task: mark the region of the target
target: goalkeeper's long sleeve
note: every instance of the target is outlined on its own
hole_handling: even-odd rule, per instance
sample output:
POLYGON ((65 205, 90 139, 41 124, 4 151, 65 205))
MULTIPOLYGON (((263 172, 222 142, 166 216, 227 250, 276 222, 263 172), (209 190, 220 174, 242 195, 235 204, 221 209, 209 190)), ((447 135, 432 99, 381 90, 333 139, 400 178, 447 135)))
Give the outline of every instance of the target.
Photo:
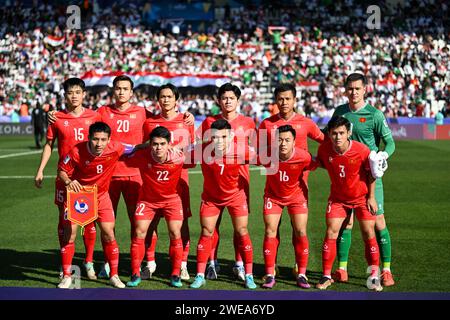
POLYGON ((393 139, 392 135, 387 135, 387 136, 382 138, 383 142, 385 145, 384 151, 387 152, 387 153, 389 157, 394 153, 395 149, 395 143, 393 139))

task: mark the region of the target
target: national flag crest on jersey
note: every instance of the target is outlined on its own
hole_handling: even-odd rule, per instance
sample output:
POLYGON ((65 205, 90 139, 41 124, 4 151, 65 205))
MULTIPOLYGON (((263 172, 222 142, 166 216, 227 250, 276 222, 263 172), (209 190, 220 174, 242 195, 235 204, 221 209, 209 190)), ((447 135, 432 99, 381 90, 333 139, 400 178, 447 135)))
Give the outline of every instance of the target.
POLYGON ((83 227, 84 226, 96 220, 98 216, 97 189, 96 185, 92 186, 84 186, 83 190, 79 192, 75 192, 71 190, 67 190, 67 219, 83 227))

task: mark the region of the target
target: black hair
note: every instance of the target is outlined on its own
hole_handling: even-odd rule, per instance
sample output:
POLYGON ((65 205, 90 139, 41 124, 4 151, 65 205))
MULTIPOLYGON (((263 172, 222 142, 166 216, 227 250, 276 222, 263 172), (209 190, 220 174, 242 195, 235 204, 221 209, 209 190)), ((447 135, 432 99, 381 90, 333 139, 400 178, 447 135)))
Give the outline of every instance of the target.
POLYGON ((219 119, 215 121, 211 124, 211 129, 220 130, 224 129, 228 129, 231 130, 231 126, 227 120, 223 119, 219 119))
POLYGON ((175 95, 175 99, 178 100, 180 95, 179 91, 177 87, 170 83, 168 83, 161 86, 157 89, 156 95, 156 99, 158 100, 160 95, 160 92, 164 89, 170 89, 173 93, 175 95))
POLYGON ((170 143, 171 137, 170 131, 165 127, 163 126, 158 126, 152 130, 149 137, 150 141, 150 143, 153 139, 154 138, 162 138, 166 139, 168 143, 170 143))
POLYGON ((290 125, 284 125, 282 126, 281 126, 277 129, 279 134, 285 132, 291 132, 292 136, 293 134, 294 141, 296 137, 296 132, 294 128, 290 125))
POLYGON ((338 115, 339 116, 333 116, 329 121, 327 125, 328 131, 329 132, 333 129, 337 128, 341 126, 345 126, 348 131, 351 131, 351 128, 352 126, 349 120, 343 117, 338 115))
POLYGON ((228 91, 232 91, 238 99, 240 98, 241 94, 241 90, 237 86, 230 83, 225 83, 218 89, 217 98, 220 99, 223 94, 228 91))
POLYGON ((127 81, 129 82, 131 86, 131 90, 133 90, 134 86, 134 84, 132 80, 129 76, 124 75, 120 75, 120 76, 115 77, 113 81, 113 85, 114 89, 116 85, 119 81, 127 81))
POLYGON ((65 92, 68 92, 71 87, 78 86, 83 90, 81 91, 85 91, 85 83, 82 79, 74 77, 75 78, 70 78, 64 81, 63 86, 65 92))
POLYGON ((359 73, 352 73, 346 77, 344 84, 344 85, 346 89, 350 82, 353 82, 361 80, 364 86, 367 84, 367 80, 366 78, 363 74, 359 73))
POLYGON ((290 83, 283 83, 279 85, 275 88, 274 95, 275 99, 276 99, 279 93, 283 92, 290 91, 292 92, 294 97, 296 97, 296 89, 294 85, 290 83))
POLYGON ((93 137, 94 133, 99 132, 104 132, 108 134, 108 136, 111 136, 111 129, 108 124, 107 124, 103 122, 95 122, 94 124, 90 125, 89 130, 89 136, 90 138, 93 137))

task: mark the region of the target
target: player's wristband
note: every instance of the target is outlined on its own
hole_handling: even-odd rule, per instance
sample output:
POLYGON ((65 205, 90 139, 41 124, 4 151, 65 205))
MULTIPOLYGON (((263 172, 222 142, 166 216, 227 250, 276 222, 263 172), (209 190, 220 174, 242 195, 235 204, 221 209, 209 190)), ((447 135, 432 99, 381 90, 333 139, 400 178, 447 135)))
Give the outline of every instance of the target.
POLYGON ((65 186, 67 186, 73 181, 70 180, 68 180, 64 182, 65 186))

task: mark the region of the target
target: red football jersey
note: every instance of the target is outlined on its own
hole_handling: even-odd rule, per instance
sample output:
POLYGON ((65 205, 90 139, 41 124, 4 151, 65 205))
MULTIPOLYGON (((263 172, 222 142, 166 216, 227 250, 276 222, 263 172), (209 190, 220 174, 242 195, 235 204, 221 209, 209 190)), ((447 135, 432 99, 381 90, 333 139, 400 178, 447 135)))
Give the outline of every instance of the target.
POLYGON ((272 199, 281 205, 287 205, 294 200, 306 200, 305 194, 304 185, 300 183, 299 178, 302 174, 304 170, 310 167, 312 156, 306 151, 299 148, 295 148, 291 158, 285 161, 279 161, 278 165, 278 169, 276 173, 267 176, 264 194, 264 197, 272 199))
MULTIPOLYGON (((239 114, 236 118, 229 122, 231 126, 233 132, 235 136, 234 141, 239 146, 243 144, 246 149, 249 145, 255 148, 256 144, 256 130, 255 123, 253 119, 239 114)), ((201 126, 197 129, 196 134, 197 139, 204 141, 209 141, 210 139, 209 135, 204 136, 208 131, 211 127, 211 124, 215 121, 219 119, 224 119, 222 115, 220 114, 213 117, 208 117, 202 122, 201 126)), ((246 193, 248 194, 249 185, 250 177, 249 169, 249 165, 242 165, 239 171, 241 175, 244 179, 243 183, 245 184, 246 193)))
MULTIPOLYGON (((148 117, 143 126, 144 140, 147 141, 152 130, 159 126, 164 126, 170 131, 171 135, 171 145, 175 146, 184 147, 194 143, 195 140, 194 135, 194 125, 189 126, 184 123, 184 115, 180 113, 177 116, 170 120, 165 118, 161 115, 152 116, 148 117)), ((181 177, 181 180, 185 182, 186 185, 189 185, 188 169, 183 169, 181 177)), ((181 189, 178 190, 181 192, 181 189)), ((189 195, 185 195, 186 197, 189 195)))
POLYGON ((125 152, 125 147, 119 142, 111 140, 100 156, 93 155, 89 149, 89 141, 84 142, 77 145, 66 155, 59 165, 59 169, 64 171, 67 173, 72 172, 72 180, 77 180, 82 185, 91 185, 98 184, 98 195, 108 192, 110 181, 119 158, 125 152))
MULTIPOLYGON (((130 106, 126 111, 119 111, 113 106, 102 106, 97 111, 101 116, 102 121, 108 124, 111 128, 111 139, 119 142, 135 145, 140 144, 144 141, 142 128, 146 118, 146 112, 145 108, 137 106, 130 106)), ((112 176, 132 176, 139 175, 139 170, 136 168, 129 167, 126 163, 124 159, 120 159, 112 176)))
MULTIPOLYGON (((230 147, 230 152, 223 157, 215 157, 213 153, 209 157, 205 151, 203 155, 204 157, 206 154, 206 159, 202 159, 201 166, 204 179, 202 197, 201 195, 202 200, 212 202, 219 206, 225 205, 236 197, 242 192, 245 194, 245 185, 240 177, 240 169, 243 163, 249 160, 249 155, 248 151, 241 155, 236 154, 236 148, 230 147)), ((209 144, 204 144, 198 146, 204 149, 209 147, 209 144)))
POLYGON ((101 116, 94 111, 89 109, 83 108, 84 112, 78 117, 71 114, 66 111, 59 111, 54 115, 58 118, 53 124, 49 125, 47 133, 47 139, 52 140, 57 139, 58 152, 60 160, 69 153, 74 146, 80 143, 88 140, 89 130, 89 126, 94 123, 101 120, 101 116))
POLYGON ((170 131, 171 135, 171 146, 179 145, 182 147, 192 144, 194 141, 194 125, 189 126, 184 123, 184 115, 180 113, 177 116, 170 120, 165 118, 160 114, 155 116, 151 116, 144 122, 143 129, 144 139, 145 141, 149 140, 149 136, 152 130, 159 126, 164 126, 170 131))
POLYGON ((352 140, 348 149, 344 154, 337 153, 332 145, 331 141, 327 141, 319 146, 317 160, 328 172, 331 182, 331 190, 329 199, 334 202, 342 202, 349 203, 368 194, 368 177, 371 173, 370 172, 369 156, 370 152, 369 148, 362 143, 352 140))
POLYGON ((164 201, 165 202, 178 199, 177 187, 180 179, 184 161, 184 157, 181 153, 181 157, 170 151, 170 156, 166 162, 162 163, 156 161, 151 154, 151 148, 147 146, 147 148, 139 150, 129 157, 128 164, 139 168, 143 182, 143 185, 140 191, 139 197, 139 201, 158 202, 164 201))
MULTIPOLYGON (((296 113, 289 119, 287 120, 282 119, 279 114, 274 115, 264 120, 259 127, 258 132, 258 136, 260 140, 264 135, 261 133, 263 129, 267 130, 267 146, 270 147, 273 139, 275 138, 275 133, 277 129, 281 126, 286 125, 291 125, 295 129, 296 133, 296 147, 303 149, 307 151, 308 149, 307 139, 308 137, 318 142, 318 143, 322 143, 325 139, 324 135, 316 124, 311 119, 296 113)), ((264 141, 260 141, 260 145, 261 143, 264 141)))

